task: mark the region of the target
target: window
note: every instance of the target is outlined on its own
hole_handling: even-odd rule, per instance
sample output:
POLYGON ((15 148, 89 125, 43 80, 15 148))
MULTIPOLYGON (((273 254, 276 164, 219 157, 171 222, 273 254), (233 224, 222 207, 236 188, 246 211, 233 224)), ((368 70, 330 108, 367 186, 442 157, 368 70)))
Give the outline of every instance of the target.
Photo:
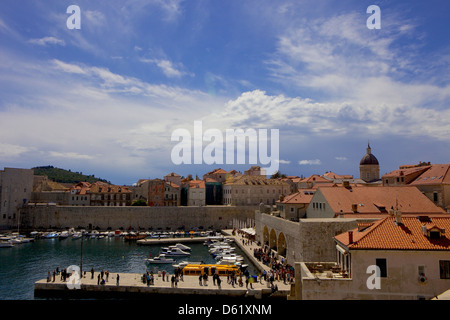
POLYGON ((438 201, 438 194, 439 193, 435 192, 433 194, 433 201, 436 202, 438 201))
POLYGON ((376 264, 380 269, 380 277, 386 278, 387 276, 387 263, 386 259, 382 258, 376 259, 376 264))
POLYGON ((450 261, 448 260, 441 260, 439 261, 440 271, 440 279, 450 279, 450 261))

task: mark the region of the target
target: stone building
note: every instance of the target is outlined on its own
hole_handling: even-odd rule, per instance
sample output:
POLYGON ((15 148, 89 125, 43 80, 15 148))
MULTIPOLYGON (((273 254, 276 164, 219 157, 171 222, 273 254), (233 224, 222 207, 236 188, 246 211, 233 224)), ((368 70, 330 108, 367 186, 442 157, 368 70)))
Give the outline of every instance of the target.
POLYGON ((230 179, 225 182, 223 188, 223 197, 224 205, 249 206, 256 206, 262 203, 268 205, 273 205, 283 196, 290 195, 290 184, 279 179, 269 179, 262 175, 243 175, 236 178, 230 179))
POLYGON ((130 206, 132 201, 132 191, 128 187, 124 186, 112 185, 98 181, 91 185, 89 192, 90 196, 90 206, 130 206))
POLYGON ((427 214, 446 213, 443 209, 437 206, 425 196, 416 187, 365 187, 361 186, 356 188, 348 187, 319 187, 312 198, 306 213, 306 218, 347 218, 351 217, 372 218, 381 218, 386 215, 391 208, 398 208, 406 214, 427 214))
POLYGON ((165 187, 166 185, 164 180, 156 178, 157 179, 149 179, 148 182, 149 183, 148 188, 148 205, 151 206, 164 206, 165 191, 165 187))
POLYGON ((165 183, 164 200, 164 206, 179 206, 180 204, 180 185, 174 184, 176 183, 166 181, 165 183))
POLYGON ((7 228, 17 228, 19 222, 18 219, 19 210, 29 202, 33 188, 34 172, 32 169, 4 168, 4 170, 0 170, 0 228, 4 229, 7 228))
POLYGON ((359 168, 360 172, 360 179, 361 179, 367 182, 372 182, 376 181, 380 179, 380 168, 379 163, 376 157, 371 153, 371 148, 369 143, 368 146, 366 150, 366 154, 361 159, 359 168))
POLYGON ((287 196, 283 198, 276 202, 277 210, 282 218, 293 221, 299 221, 300 218, 306 218, 306 211, 310 202, 316 190, 312 189, 304 189, 292 194, 287 196))
POLYGON ((174 183, 176 185, 180 186, 181 184, 181 176, 173 172, 171 173, 170 173, 165 176, 164 177, 164 181, 174 183))
POLYGON ((68 198, 68 203, 69 205, 80 206, 89 206, 91 202, 90 192, 91 184, 88 182, 79 182, 71 188, 70 187, 68 198))
POLYGON ((404 185, 417 187, 421 192, 437 205, 450 212, 450 164, 430 164, 430 162, 421 162, 417 165, 406 165, 400 166, 398 170, 395 170, 382 176, 383 186, 390 186, 395 185, 404 186, 404 185))
POLYGON ((190 206, 205 206, 206 200, 206 195, 205 182, 202 180, 190 180, 187 184, 187 205, 190 206))
POLYGON ((449 289, 448 282, 450 278, 450 238, 446 232, 450 227, 450 218, 446 215, 434 215, 402 216, 401 211, 395 211, 392 215, 380 220, 370 223, 358 224, 359 226, 334 237, 336 246, 336 259, 334 263, 312 262, 306 262, 296 263, 296 282, 289 299, 316 300, 326 299, 343 300, 371 300, 430 299, 449 289))

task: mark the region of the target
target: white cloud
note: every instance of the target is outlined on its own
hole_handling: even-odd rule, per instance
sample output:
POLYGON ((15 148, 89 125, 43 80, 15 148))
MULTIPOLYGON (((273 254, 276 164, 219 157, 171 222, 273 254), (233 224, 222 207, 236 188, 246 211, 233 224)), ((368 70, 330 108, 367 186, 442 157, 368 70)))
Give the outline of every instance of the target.
POLYGON ((50 151, 49 153, 51 157, 63 158, 78 159, 82 159, 84 160, 89 159, 93 159, 94 157, 89 155, 81 154, 79 154, 75 152, 62 152, 50 151))
POLYGON ((170 61, 166 59, 147 59, 143 58, 139 61, 146 63, 154 64, 161 69, 161 70, 167 77, 172 78, 174 77, 179 78, 183 76, 189 74, 179 69, 182 69, 182 64, 178 64, 178 67, 176 66, 170 61))
POLYGON ((280 159, 281 160, 275 160, 279 163, 284 164, 289 164, 292 162, 288 160, 284 160, 280 159))
POLYGON ((315 159, 313 160, 301 160, 297 163, 300 165, 321 165, 321 160, 319 159, 315 159))
POLYGON ((339 156, 334 158, 337 160, 340 161, 345 161, 348 159, 345 157, 339 156))
POLYGON ((32 150, 32 148, 14 144, 4 143, 0 143, 0 160, 11 159, 17 158, 18 157, 27 152, 32 150))
POLYGON ((31 39, 30 38, 29 43, 40 45, 42 46, 53 45, 58 45, 65 46, 65 41, 57 38, 55 37, 54 37, 49 36, 45 37, 37 39, 31 39))

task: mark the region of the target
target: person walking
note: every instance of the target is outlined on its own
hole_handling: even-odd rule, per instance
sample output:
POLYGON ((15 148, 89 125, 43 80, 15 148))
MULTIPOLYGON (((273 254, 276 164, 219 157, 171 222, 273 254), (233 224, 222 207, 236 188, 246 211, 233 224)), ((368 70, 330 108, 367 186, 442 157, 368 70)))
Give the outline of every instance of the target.
POLYGON ((116 281, 117 286, 119 286, 119 274, 117 274, 116 281))
POLYGON ((221 287, 221 281, 220 276, 217 275, 217 279, 216 279, 218 288, 220 291, 221 287))
POLYGON ((91 279, 94 279, 94 269, 92 266, 91 271, 91 279))
POLYGON ((101 279, 100 274, 99 272, 98 277, 98 283, 97 283, 99 286, 100 282, 100 277, 101 279))

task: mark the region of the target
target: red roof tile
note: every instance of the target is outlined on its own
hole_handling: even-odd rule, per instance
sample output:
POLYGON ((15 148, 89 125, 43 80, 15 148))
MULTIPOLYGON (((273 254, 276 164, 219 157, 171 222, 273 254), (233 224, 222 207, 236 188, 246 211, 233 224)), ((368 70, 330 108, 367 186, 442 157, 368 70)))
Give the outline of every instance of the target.
POLYGON ((450 238, 448 233, 443 233, 440 238, 434 239, 427 236, 422 228, 423 225, 427 230, 430 223, 432 227, 435 225, 441 229, 450 230, 450 216, 446 215, 430 215, 431 222, 424 222, 417 218, 419 217, 403 216, 401 224, 397 224, 395 218, 391 216, 385 218, 377 221, 371 226, 361 231, 357 228, 347 232, 335 236, 335 240, 349 249, 366 249, 389 250, 450 250, 450 238), (350 243, 349 239, 350 231, 354 240, 350 243))

